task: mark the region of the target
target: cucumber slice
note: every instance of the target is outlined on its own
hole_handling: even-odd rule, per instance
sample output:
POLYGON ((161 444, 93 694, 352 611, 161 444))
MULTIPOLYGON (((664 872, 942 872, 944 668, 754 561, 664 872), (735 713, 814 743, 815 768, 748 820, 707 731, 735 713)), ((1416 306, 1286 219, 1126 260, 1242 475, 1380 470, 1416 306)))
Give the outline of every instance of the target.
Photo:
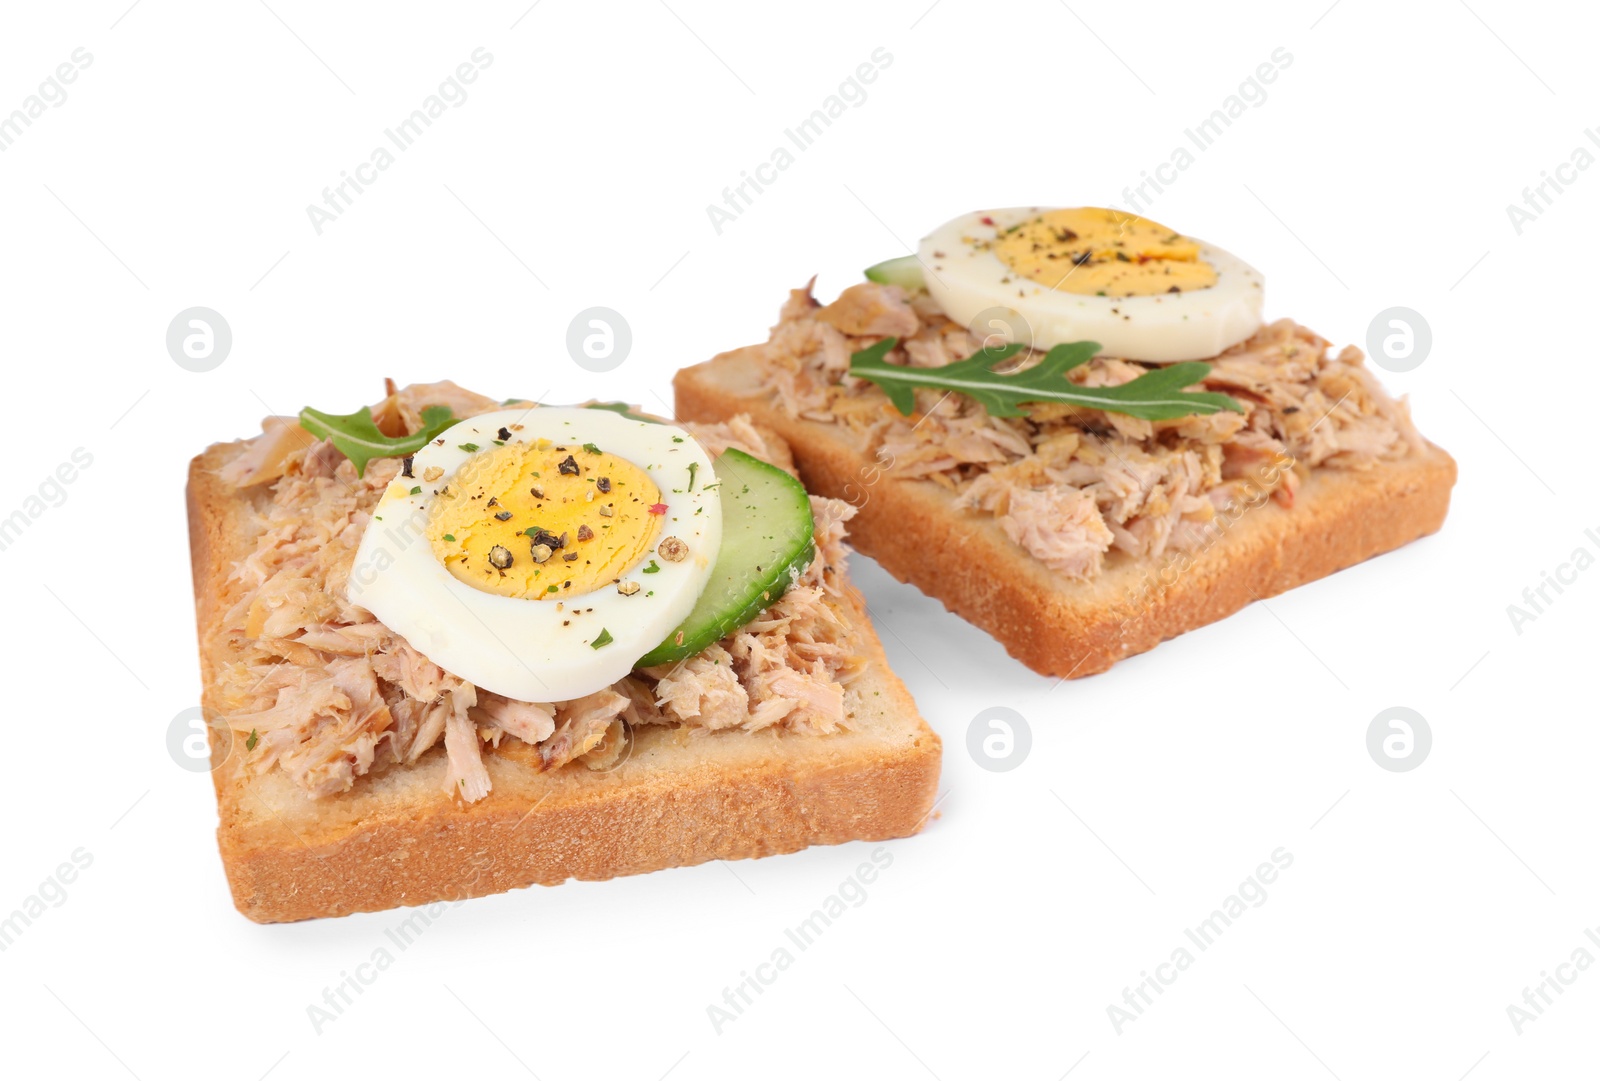
POLYGON ((752 620, 788 589, 814 557, 813 522, 809 499, 802 484, 785 471, 742 452, 731 448, 713 462, 723 519, 721 544, 709 579, 690 615, 660 644, 637 662, 636 668, 671 663, 696 654, 752 620))
POLYGON ((924 288, 924 278, 922 265, 916 255, 908 255, 875 264, 864 272, 868 280, 879 283, 898 285, 907 290, 919 290, 924 288))

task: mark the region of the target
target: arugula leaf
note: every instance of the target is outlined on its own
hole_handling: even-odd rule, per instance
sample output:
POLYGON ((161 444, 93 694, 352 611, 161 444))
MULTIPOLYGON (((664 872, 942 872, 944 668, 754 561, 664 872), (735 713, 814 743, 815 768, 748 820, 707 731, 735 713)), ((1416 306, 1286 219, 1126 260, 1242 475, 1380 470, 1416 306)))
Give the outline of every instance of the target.
POLYGON ((299 422, 301 427, 319 439, 327 439, 352 462, 360 477, 371 459, 402 456, 414 453, 456 422, 449 407, 432 404, 422 410, 422 429, 408 436, 390 438, 377 428, 369 407, 363 407, 355 413, 344 415, 327 414, 307 406, 299 413, 299 422))
POLYGON ((890 364, 884 358, 899 342, 892 336, 852 355, 850 374, 877 384, 903 416, 914 410, 914 389, 924 387, 962 393, 978 401, 993 417, 1027 416, 1023 403, 1059 402, 1152 420, 1170 419, 1193 414, 1208 415, 1225 409, 1243 413, 1243 406, 1228 395, 1210 392, 1188 392, 1183 389, 1199 383, 1211 372, 1209 364, 1188 362, 1160 366, 1123 385, 1111 387, 1083 387, 1066 380, 1066 373, 1088 362, 1101 348, 1097 342, 1070 343, 1054 346, 1037 366, 1023 371, 1000 374, 993 367, 1026 348, 1018 342, 980 351, 967 358, 942 367, 922 368, 890 364))
POLYGON ((635 407, 623 402, 595 402, 584 405, 585 408, 613 412, 630 419, 647 423, 658 424, 663 422, 647 416, 641 415, 635 411, 635 407))

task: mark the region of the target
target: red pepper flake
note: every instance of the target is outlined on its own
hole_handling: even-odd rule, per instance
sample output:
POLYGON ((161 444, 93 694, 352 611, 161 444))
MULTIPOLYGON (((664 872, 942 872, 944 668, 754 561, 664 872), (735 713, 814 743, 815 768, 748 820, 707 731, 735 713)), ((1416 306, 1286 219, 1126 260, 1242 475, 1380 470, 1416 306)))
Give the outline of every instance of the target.
POLYGON ((652 515, 664 515, 668 509, 667 505, 659 503, 649 506, 649 513, 652 515))
POLYGON ((982 224, 993 227, 996 225, 995 221, 989 216, 985 216, 980 219, 982 224))

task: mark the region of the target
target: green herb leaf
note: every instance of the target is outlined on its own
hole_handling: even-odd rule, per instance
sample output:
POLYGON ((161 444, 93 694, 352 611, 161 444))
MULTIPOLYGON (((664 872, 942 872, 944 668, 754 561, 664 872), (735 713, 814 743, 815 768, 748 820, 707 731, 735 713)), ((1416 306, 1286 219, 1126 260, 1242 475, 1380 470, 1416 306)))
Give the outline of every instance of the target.
POLYGON ((1066 373, 1088 362, 1101 348, 1097 342, 1078 342, 1054 346, 1038 365, 1024 371, 1000 374, 993 367, 1026 348, 1016 343, 981 351, 968 358, 942 367, 922 368, 891 364, 883 358, 898 342, 892 336, 852 355, 850 374, 878 384, 902 415, 909 415, 915 407, 914 390, 920 387, 963 393, 978 402, 993 416, 1025 416, 1024 403, 1059 402, 1152 420, 1169 419, 1193 414, 1208 415, 1225 409, 1243 413, 1243 405, 1227 395, 1209 392, 1189 392, 1184 389, 1199 383, 1210 373, 1210 365, 1195 361, 1160 366, 1123 385, 1111 387, 1083 387, 1066 380, 1066 373))
POLYGON ((582 449, 589 454, 598 455, 602 453, 599 447, 595 443, 587 442, 582 445, 582 449))
POLYGON ((587 404, 584 408, 613 412, 630 419, 647 423, 660 424, 661 421, 637 413, 634 407, 626 403, 620 402, 596 402, 587 404))
POLYGON ((608 630, 603 628, 598 636, 591 642, 591 649, 597 649, 611 643, 613 639, 608 630))
POLYGON ((448 406, 426 406, 422 412, 422 427, 418 432, 402 437, 391 437, 383 434, 377 427, 367 406, 354 413, 345 415, 328 414, 308 407, 301 410, 298 418, 301 427, 319 439, 327 439, 354 464, 359 476, 363 475, 368 462, 375 458, 398 457, 415 453, 456 421, 448 406))
POLYGON ((258 743, 258 734, 257 730, 253 728, 250 733, 245 742, 247 751, 253 751, 258 743))
POLYGON ((688 490, 691 493, 694 489, 695 481, 699 463, 697 462, 691 462, 688 466, 689 477, 688 490))
POLYGON ((640 573, 649 574, 658 573, 660 568, 656 561, 652 559, 647 567, 643 568, 640 573))
POLYGON ((478 444, 468 442, 468 443, 458 444, 458 449, 471 453, 475 453, 480 449, 478 444))
POLYGON ((415 486, 410 489, 409 494, 412 495, 420 495, 422 490, 420 486, 415 486))
POLYGON ((447 542, 454 543, 456 539, 453 534, 444 534, 442 539, 447 542))

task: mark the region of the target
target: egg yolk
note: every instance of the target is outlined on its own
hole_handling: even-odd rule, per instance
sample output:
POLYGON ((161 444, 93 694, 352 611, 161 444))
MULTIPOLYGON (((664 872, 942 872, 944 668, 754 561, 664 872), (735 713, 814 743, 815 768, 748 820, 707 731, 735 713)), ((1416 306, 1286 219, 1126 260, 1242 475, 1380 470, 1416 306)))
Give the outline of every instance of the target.
POLYGON ((531 443, 511 442, 473 456, 434 495, 425 532, 435 555, 458 580, 486 592, 530 600, 557 600, 589 592, 613 582, 653 547, 663 516, 650 510, 660 503, 660 491, 640 467, 590 444, 556 444, 542 439, 531 443))
POLYGON ((1159 224, 1134 215, 1104 208, 1075 208, 1049 211, 1001 233, 992 244, 995 254, 1018 275, 1060 292, 1117 297, 1179 293, 1210 287, 1217 282, 1217 271, 1200 257, 1200 245, 1159 224))

